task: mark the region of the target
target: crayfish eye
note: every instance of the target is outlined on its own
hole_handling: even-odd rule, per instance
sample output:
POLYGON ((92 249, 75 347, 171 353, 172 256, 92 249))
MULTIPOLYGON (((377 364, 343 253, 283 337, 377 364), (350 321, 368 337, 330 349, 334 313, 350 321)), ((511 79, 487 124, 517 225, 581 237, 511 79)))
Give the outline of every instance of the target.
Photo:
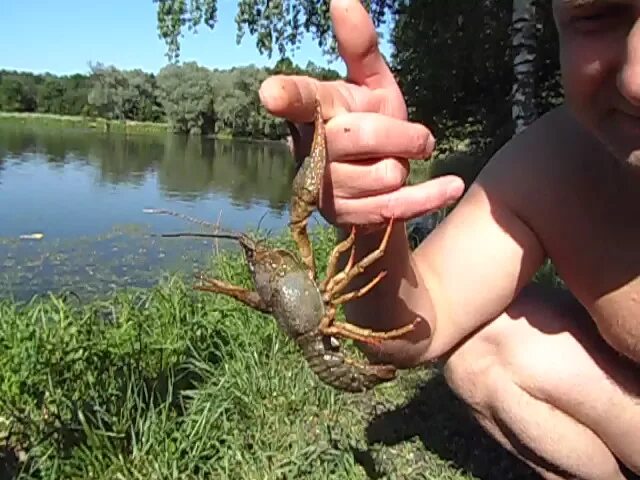
POLYGON ((244 251, 245 256, 247 261, 251 267, 253 267, 253 263, 255 259, 255 252, 251 249, 249 248, 245 248, 244 251))

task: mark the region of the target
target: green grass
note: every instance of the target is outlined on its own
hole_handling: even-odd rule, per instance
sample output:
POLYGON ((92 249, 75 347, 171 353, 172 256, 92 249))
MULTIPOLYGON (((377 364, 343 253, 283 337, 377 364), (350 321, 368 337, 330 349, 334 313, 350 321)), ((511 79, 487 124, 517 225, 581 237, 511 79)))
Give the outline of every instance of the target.
MULTIPOLYGON (((115 478, 362 479, 371 478, 412 479, 535 478, 526 468, 502 450, 479 428, 449 389, 436 369, 418 369, 402 373, 398 381, 360 395, 339 393, 317 382, 292 344, 277 329, 273 320, 222 296, 195 292, 180 278, 168 276, 156 289, 123 292, 105 300, 84 305, 72 296, 42 298, 23 306, 6 301, 0 304, 0 435, 0 478, 80 478, 111 479, 115 478)), ((212 275, 248 286, 249 276, 237 253, 225 253, 212 261, 212 275)), ((314 237, 319 267, 323 270, 334 239, 332 230, 316 230, 314 237)), ((276 240, 291 246, 290 237, 276 240)))
POLYGON ((21 124, 52 128, 64 128, 75 127, 96 129, 97 131, 132 134, 152 134, 167 133, 167 123, 141 122, 126 120, 114 120, 110 121, 102 118, 94 118, 79 116, 72 116, 38 113, 8 112, 0 112, 0 123, 21 124))

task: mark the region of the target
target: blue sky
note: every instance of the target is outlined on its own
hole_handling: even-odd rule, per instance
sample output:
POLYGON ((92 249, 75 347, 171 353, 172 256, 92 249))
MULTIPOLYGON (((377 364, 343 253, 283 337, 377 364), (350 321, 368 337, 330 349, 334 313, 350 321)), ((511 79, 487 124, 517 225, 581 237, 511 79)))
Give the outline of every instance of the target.
MULTIPOLYGON (((124 69, 140 68, 155 73, 167 63, 165 43, 156 34, 156 4, 151 0, 108 0, 98 1, 76 0, 2 0, 0 19, 0 68, 60 74, 87 73, 89 62, 98 62, 124 69)), ((187 31, 181 42, 181 61, 194 61, 206 67, 229 68, 253 63, 259 66, 274 64, 278 56, 276 51, 271 59, 258 53, 253 36, 245 35, 240 45, 236 45, 236 31, 235 16, 238 3, 234 0, 219 0, 218 21, 213 31, 201 27, 195 35, 187 31)), ((303 66, 310 60, 319 65, 328 66, 344 73, 341 61, 329 64, 310 37, 292 57, 294 62, 303 66)), ((383 51, 388 54, 388 47, 383 43, 383 51)))

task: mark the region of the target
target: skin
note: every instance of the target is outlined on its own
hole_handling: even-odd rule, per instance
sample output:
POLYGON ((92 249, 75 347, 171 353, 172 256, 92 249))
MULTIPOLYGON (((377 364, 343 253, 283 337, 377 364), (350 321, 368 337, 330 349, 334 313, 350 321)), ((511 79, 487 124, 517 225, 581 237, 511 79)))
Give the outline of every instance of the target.
POLYGON ((467 404, 481 425, 508 449, 547 478, 624 479, 620 465, 640 473, 640 227, 640 0, 554 0, 554 10, 560 38, 560 56, 567 103, 542 117, 497 153, 449 216, 413 253, 408 250, 403 221, 458 200, 464 190, 460 178, 444 177, 410 187, 403 185, 408 173, 408 158, 430 157, 435 141, 426 127, 408 121, 403 96, 379 52, 373 24, 357 0, 332 0, 331 15, 340 53, 347 66, 349 82, 319 82, 311 78, 278 76, 267 79, 259 92, 267 110, 297 123, 312 120, 314 96, 320 97, 326 122, 329 161, 318 207, 328 221, 345 228, 357 224, 369 233, 357 236, 358 257, 374 249, 382 236, 377 226, 394 216, 396 223, 384 256, 358 280, 364 284, 383 269, 388 273, 372 294, 344 306, 350 323, 383 331, 400 327, 421 316, 425 321, 404 337, 361 347, 371 358, 407 368, 441 359, 449 385, 467 404), (553 291, 530 283, 545 258, 550 256, 568 287, 568 292, 553 291), (379 311, 392 312, 380 318, 379 311))

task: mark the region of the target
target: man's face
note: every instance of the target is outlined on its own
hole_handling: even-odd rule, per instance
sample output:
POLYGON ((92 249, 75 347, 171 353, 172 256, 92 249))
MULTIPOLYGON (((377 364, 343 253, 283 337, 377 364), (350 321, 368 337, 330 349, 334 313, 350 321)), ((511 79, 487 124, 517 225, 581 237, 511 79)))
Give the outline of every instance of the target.
POLYGON ((620 159, 640 166, 640 0, 553 0, 555 17, 559 33, 561 70, 567 102, 580 120, 620 159))

